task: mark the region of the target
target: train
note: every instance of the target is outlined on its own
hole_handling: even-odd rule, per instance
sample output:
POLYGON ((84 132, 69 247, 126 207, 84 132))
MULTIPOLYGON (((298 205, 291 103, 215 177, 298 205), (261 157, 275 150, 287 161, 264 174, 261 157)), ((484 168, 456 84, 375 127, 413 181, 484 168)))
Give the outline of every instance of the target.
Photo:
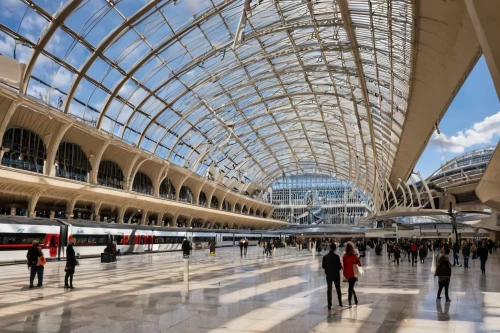
POLYGON ((185 237, 191 242, 193 249, 203 249, 208 248, 209 242, 216 241, 216 247, 226 247, 237 246, 240 238, 247 238, 250 246, 255 246, 261 241, 277 240, 282 241, 283 236, 279 234, 259 231, 243 230, 203 229, 179 228, 125 224, 103 223, 86 221, 34 218, 4 215, 0 217, 0 264, 25 263, 27 251, 32 245, 33 240, 38 240, 41 249, 48 260, 64 260, 66 256, 65 251, 70 239, 75 237, 76 241, 74 248, 78 258, 99 257, 109 243, 116 242, 116 254, 120 255, 174 251, 180 251, 183 240, 185 237))

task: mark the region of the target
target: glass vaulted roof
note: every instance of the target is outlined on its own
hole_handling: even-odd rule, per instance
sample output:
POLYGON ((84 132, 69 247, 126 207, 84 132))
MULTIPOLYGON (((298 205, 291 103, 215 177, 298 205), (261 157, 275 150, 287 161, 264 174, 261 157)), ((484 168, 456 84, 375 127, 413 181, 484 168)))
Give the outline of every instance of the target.
POLYGON ((284 174, 320 172, 351 180, 365 190, 372 191, 382 179, 386 179, 393 163, 406 114, 411 66, 413 8, 411 0, 157 0, 82 0, 64 1, 42 0, 2 0, 0 19, 0 53, 28 64, 22 92, 33 96, 88 124, 169 161, 202 175, 215 166, 229 177, 244 178, 265 187, 284 174))

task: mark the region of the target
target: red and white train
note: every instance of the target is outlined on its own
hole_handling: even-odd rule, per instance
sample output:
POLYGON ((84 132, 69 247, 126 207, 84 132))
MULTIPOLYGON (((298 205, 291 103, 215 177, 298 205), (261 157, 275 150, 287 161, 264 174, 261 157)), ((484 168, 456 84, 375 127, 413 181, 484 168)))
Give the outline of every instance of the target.
POLYGON ((172 251, 179 251, 184 237, 188 238, 192 243, 194 249, 200 249, 207 248, 209 242, 215 240, 217 247, 236 246, 240 238, 246 237, 249 241, 249 245, 256 245, 261 240, 280 239, 280 234, 256 232, 257 231, 211 230, 161 227, 124 224, 98 223, 85 221, 32 218, 5 215, 0 217, 0 264, 13 263, 26 263, 26 252, 31 246, 33 240, 38 240, 41 248, 47 259, 60 260, 65 258, 65 250, 70 238, 76 238, 75 251, 79 258, 98 257, 110 242, 115 241, 117 245, 117 253, 124 254, 172 251))

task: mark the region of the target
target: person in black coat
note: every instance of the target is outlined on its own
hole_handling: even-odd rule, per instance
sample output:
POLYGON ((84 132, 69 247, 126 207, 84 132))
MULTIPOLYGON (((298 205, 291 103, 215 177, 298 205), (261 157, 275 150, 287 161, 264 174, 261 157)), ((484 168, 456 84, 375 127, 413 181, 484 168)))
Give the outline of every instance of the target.
POLYGON ((186 239, 188 238, 184 238, 182 245, 183 257, 185 258, 189 258, 190 252, 192 248, 190 242, 186 239))
POLYGON ((240 238, 239 243, 240 253, 241 258, 243 255, 244 242, 243 238, 240 238))
POLYGON ((488 250, 484 241, 483 241, 477 251, 477 254, 480 260, 481 264, 481 270, 483 275, 485 275, 485 264, 488 258, 488 250))
POLYGON ((73 284, 73 276, 75 272, 75 268, 78 264, 78 261, 77 261, 75 252, 73 247, 76 242, 76 238, 71 238, 70 242, 67 247, 66 253, 67 259, 65 270, 66 274, 65 275, 65 284, 64 288, 74 289, 73 284), (68 282, 68 278, 69 280, 69 285, 68 282))
POLYGON ((329 253, 323 257, 322 267, 325 271, 326 275, 327 287, 327 291, 328 309, 330 310, 332 306, 332 284, 334 284, 337 293, 339 304, 342 308, 341 288, 340 283, 340 272, 342 269, 342 264, 338 255, 334 253, 336 249, 335 243, 331 243, 329 253))
POLYGON ((243 246, 244 248, 244 253, 245 257, 247 255, 248 243, 248 239, 246 238, 245 237, 243 246))

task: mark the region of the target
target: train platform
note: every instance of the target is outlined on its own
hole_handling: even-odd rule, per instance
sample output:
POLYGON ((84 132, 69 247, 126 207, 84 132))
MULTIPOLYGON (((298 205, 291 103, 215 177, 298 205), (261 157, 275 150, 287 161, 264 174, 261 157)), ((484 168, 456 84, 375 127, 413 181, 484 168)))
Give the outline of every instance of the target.
MULTIPOLYGON (((224 333, 237 332, 344 332, 406 332, 500 332, 500 260, 495 254, 488 259, 486 276, 481 275, 478 260, 470 260, 471 268, 467 271, 460 267, 453 268, 450 290, 451 303, 436 302, 437 280, 432 273, 432 261, 429 257, 424 265, 412 266, 405 260, 397 267, 385 256, 376 256, 372 249, 362 261, 367 273, 359 281, 356 289, 359 299, 358 307, 351 308, 335 306, 329 312, 326 302, 326 284, 321 265, 322 256, 314 256, 307 250, 298 251, 294 248, 278 249, 275 257, 265 257, 260 247, 250 247, 246 257, 241 259, 238 248, 219 248, 214 258, 205 250, 195 251, 190 260, 189 284, 183 283, 183 264, 181 252, 122 256, 116 263, 101 264, 99 259, 82 259, 76 271, 73 290, 64 289, 64 262, 48 262, 45 269, 44 287, 28 289, 29 273, 25 265, 0 266, 0 333, 29 332, 113 332, 147 333, 194 332, 224 333)), ((344 306, 347 302, 347 284, 342 282, 344 306)))

